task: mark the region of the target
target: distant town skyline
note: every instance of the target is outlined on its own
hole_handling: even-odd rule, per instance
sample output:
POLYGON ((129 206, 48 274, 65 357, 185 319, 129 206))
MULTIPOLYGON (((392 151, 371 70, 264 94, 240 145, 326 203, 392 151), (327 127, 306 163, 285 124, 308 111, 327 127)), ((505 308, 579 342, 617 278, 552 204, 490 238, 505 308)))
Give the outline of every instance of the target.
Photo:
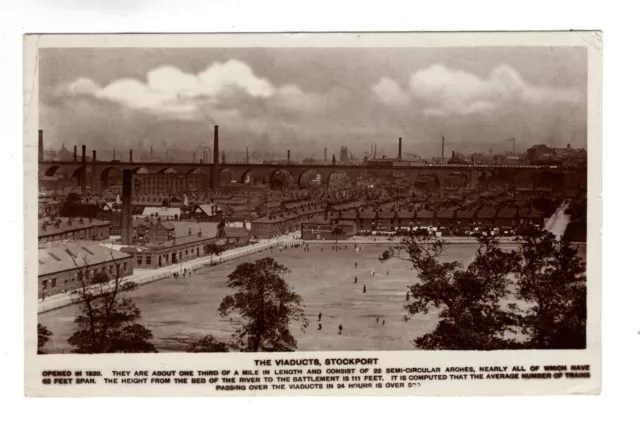
POLYGON ((168 148, 193 152, 199 145, 211 146, 213 123, 220 125, 222 150, 241 152, 246 145, 251 151, 292 153, 296 158, 322 157, 325 145, 333 155, 345 144, 354 155, 361 155, 376 143, 380 152, 394 155, 397 138, 402 136, 406 152, 428 157, 439 155, 442 135, 452 143, 486 149, 514 137, 521 152, 533 144, 586 147, 587 97, 587 51, 581 47, 477 47, 469 48, 347 48, 129 49, 40 49, 40 128, 45 130, 45 150, 84 144, 92 149, 147 150, 153 145, 159 153, 168 148))

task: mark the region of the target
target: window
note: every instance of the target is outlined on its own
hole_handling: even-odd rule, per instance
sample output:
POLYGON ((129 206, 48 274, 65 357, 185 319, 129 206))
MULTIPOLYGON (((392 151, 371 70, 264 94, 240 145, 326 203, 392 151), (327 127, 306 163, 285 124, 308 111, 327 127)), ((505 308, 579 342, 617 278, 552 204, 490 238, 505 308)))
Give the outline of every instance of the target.
POLYGON ((57 284, 57 278, 52 278, 51 283, 51 288, 55 288, 57 284))
POLYGON ((48 281, 49 280, 43 280, 42 283, 42 289, 45 290, 47 289, 48 281))
POLYGON ((78 272, 77 275, 77 277, 78 281, 82 281, 82 272, 78 272))
POLYGON ((109 270, 109 274, 112 274, 113 272, 113 265, 110 265, 108 269, 109 270))
POLYGON ((127 271, 126 270, 128 266, 128 263, 127 262, 123 262, 125 263, 121 266, 123 266, 123 270, 127 271))
POLYGON ((146 256, 146 264, 149 265, 151 264, 151 256, 146 256))
POLYGON ((142 264, 142 256, 137 256, 137 262, 138 266, 141 266, 142 264))

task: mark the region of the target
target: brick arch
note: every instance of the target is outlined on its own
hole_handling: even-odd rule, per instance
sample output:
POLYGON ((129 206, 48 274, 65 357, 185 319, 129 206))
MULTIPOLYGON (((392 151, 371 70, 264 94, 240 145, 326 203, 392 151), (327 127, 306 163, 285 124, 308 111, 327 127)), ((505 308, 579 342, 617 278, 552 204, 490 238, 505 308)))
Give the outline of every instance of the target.
POLYGON ((321 182, 321 186, 324 182, 324 178, 323 174, 318 168, 310 167, 299 172, 299 174, 296 180, 297 183, 300 188, 303 182, 303 178, 307 173, 311 172, 315 172, 317 174, 315 175, 320 175, 321 182))
POLYGON ((441 187, 441 181, 440 177, 437 173, 433 172, 426 172, 417 172, 412 179, 413 185, 419 188, 423 187, 428 188, 433 183, 436 189, 441 187))
POLYGON ((185 173, 186 174, 194 174, 203 173, 203 174, 207 172, 207 169, 204 167, 199 166, 197 167, 192 167, 186 170, 185 173))
POLYGON ((294 184, 296 180, 289 170, 285 167, 282 168, 277 168, 270 172, 268 181, 271 186, 273 186, 275 177, 278 172, 283 172, 287 174, 288 174, 294 184))
POLYGON ((114 170, 121 173, 122 168, 111 166, 102 169, 100 173, 99 180, 101 184, 101 188, 105 188, 108 187, 108 182, 110 174, 114 170))
POLYGON ((227 180, 226 178, 224 184, 229 184, 233 182, 235 179, 237 182, 237 173, 233 170, 231 168, 225 167, 221 167, 218 172, 219 176, 219 181, 222 185, 223 181, 223 175, 228 175, 228 176, 227 180))
POLYGON ((44 173, 44 176, 49 177, 53 177, 61 168, 61 166, 55 165, 47 168, 44 173))

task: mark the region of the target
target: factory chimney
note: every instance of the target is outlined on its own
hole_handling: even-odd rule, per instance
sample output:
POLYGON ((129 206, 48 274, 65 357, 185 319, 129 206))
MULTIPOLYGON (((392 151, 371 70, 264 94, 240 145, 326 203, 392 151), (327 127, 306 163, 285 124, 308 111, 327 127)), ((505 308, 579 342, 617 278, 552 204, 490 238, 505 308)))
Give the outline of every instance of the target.
POLYGON ((402 139, 400 136, 398 143, 398 160, 401 161, 402 159, 402 139))
POLYGON ((249 162, 249 151, 248 146, 246 146, 245 163, 246 164, 250 163, 249 162))
POLYGON ((77 145, 74 145, 73 157, 73 161, 74 163, 77 162, 77 145))
POLYGON ((290 150, 287 150, 287 164, 290 164, 290 150))
POLYGON ((327 147, 324 147, 324 163, 327 163, 327 147))
POLYGON ((219 126, 214 124, 214 135, 213 158, 213 164, 210 170, 210 181, 209 183, 210 189, 214 190, 214 191, 218 189, 219 179, 219 126))
POLYGON ((131 215, 132 211, 131 205, 132 201, 132 171, 127 169, 123 170, 122 183, 122 198, 121 221, 122 242, 124 245, 128 245, 132 244, 132 219, 131 215))
POLYGON ((131 148, 129 151, 129 163, 133 163, 133 151, 131 148))
POLYGON ((445 140, 443 135, 442 139, 441 154, 441 158, 444 159, 445 157, 445 140))
POLYGON ((94 190, 94 192, 98 192, 98 186, 96 177, 97 169, 96 163, 97 159, 97 152, 96 150, 92 150, 92 168, 91 181, 92 187, 94 190))
POLYGON ((116 151, 114 147, 113 150, 113 156, 112 160, 115 161, 116 159, 116 151))
POLYGON ((82 145, 81 149, 82 153, 81 164, 82 164, 80 180, 81 180, 81 186, 83 195, 86 195, 86 146, 82 145))
POLYGON ((38 133, 38 161, 40 162, 44 160, 44 155, 43 157, 44 152, 43 143, 43 130, 39 130, 38 133))

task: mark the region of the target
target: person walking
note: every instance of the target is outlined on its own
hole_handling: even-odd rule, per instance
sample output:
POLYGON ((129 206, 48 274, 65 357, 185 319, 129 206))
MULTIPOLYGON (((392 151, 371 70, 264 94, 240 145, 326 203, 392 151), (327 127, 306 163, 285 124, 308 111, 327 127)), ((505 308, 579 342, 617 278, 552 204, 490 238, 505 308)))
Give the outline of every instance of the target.
POLYGON ((406 294, 406 301, 410 301, 409 300, 410 295, 408 291, 406 294))
POLYGON ((384 319, 382 322, 383 327, 384 326, 386 322, 384 319))
POLYGON ((366 293, 367 289, 366 288, 366 283, 363 287, 363 293, 366 293))
POLYGON ((320 323, 319 322, 317 330, 320 331, 322 330, 322 324, 320 323))
POLYGON ((354 278, 354 283, 357 284, 358 282, 358 278, 356 275, 354 278))
POLYGON ((376 317, 376 323, 379 323, 379 317, 376 317))
POLYGON ((356 261, 355 263, 355 268, 359 267, 358 266, 358 264, 356 261))
POLYGON ((341 335, 342 335, 343 327, 341 323, 338 328, 338 334, 341 335))
POLYGON ((321 321, 322 317, 322 313, 320 312, 318 315, 318 321, 321 321))

